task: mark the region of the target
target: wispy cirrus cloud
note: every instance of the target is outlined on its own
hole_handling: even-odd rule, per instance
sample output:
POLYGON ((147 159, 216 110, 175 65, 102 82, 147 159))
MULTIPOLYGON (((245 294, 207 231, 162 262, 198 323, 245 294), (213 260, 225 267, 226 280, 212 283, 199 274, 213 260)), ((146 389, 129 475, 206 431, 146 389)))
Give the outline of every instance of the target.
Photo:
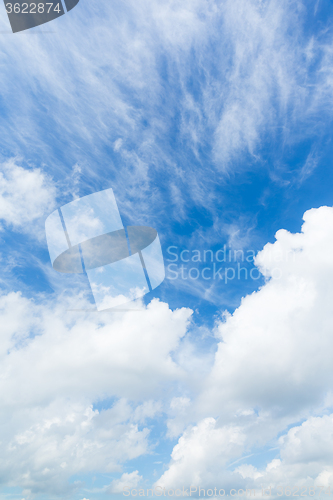
POLYGON ((107 180, 118 190, 126 212, 127 208, 123 193, 126 186, 127 203, 140 203, 142 215, 157 212, 158 217, 171 200, 175 217, 179 216, 178 206, 194 203, 206 206, 214 212, 214 204, 206 191, 214 192, 221 172, 227 174, 236 169, 255 168, 265 162, 262 150, 264 138, 269 135, 277 145, 299 140, 298 126, 310 128, 314 116, 318 117, 322 109, 329 113, 324 101, 331 95, 329 71, 329 39, 324 43, 319 34, 307 34, 303 28, 306 16, 306 7, 288 1, 246 2, 184 2, 180 5, 170 1, 158 2, 146 0, 138 5, 131 1, 124 3, 100 3, 97 11, 93 4, 85 3, 70 14, 52 23, 56 33, 7 37, 4 57, 7 62, 7 73, 2 75, 2 109, 7 123, 1 132, 8 152, 40 157, 59 181, 63 180, 71 166, 80 163, 83 189, 96 189, 107 180), (167 186, 161 190, 162 181, 182 189, 182 203, 167 186), (314 74, 312 70, 314 64, 321 69, 314 74))

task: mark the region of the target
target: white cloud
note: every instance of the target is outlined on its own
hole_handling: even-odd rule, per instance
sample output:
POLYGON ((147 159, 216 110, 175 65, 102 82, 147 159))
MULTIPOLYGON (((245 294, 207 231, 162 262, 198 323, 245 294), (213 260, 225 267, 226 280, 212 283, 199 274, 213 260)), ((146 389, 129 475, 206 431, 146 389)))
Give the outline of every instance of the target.
POLYGON ((333 319, 333 207, 323 207, 305 212, 302 232, 294 234, 284 230, 277 231, 275 243, 266 245, 256 258, 256 263, 268 281, 260 290, 244 298, 240 306, 232 315, 228 314, 217 324, 216 335, 220 340, 212 369, 200 388, 200 395, 188 407, 187 422, 196 418, 199 423, 185 431, 174 448, 169 468, 158 481, 170 487, 182 484, 230 484, 242 485, 291 483, 303 479, 306 483, 323 480, 328 484, 332 476, 332 416, 313 417, 331 407, 332 380, 333 370, 331 359, 333 319), (251 448, 262 448, 276 446, 279 457, 270 462, 265 470, 258 470, 250 463, 237 464, 251 448), (277 435, 294 424, 284 437, 277 441, 277 435), (219 415, 218 419, 207 419, 207 415, 219 415), (306 419, 300 427, 294 423, 306 419))
POLYGON ((301 425, 293 428, 288 431, 287 435, 281 437, 279 441, 281 446, 281 458, 286 464, 319 462, 328 463, 332 463, 333 457, 333 415, 325 415, 321 417, 311 417, 301 425))
POLYGON ((235 469, 235 471, 240 473, 243 478, 250 478, 255 479, 259 478, 263 476, 263 474, 258 471, 253 465, 243 464, 235 469))
POLYGON ((269 281, 257 292, 244 298, 240 307, 218 327, 218 334, 222 340, 219 345, 213 369, 206 382, 206 390, 199 403, 204 405, 205 411, 219 411, 227 412, 256 407, 282 414, 297 412, 319 403, 330 388, 330 376, 332 368, 329 352, 333 348, 331 333, 333 318, 331 303, 333 299, 332 287, 333 271, 333 208, 322 207, 305 212, 302 233, 292 234, 284 230, 277 231, 275 244, 267 244, 256 259, 256 263, 269 281))
POLYGON ((121 149, 122 145, 123 142, 121 138, 117 139, 114 143, 114 149, 115 151, 119 151, 121 149))
MULTIPOLYGON (((25 338, 22 344, 24 348, 20 349, 11 329, 5 329, 8 340, 7 355, 5 349, 2 365, 7 375, 0 383, 0 390, 6 391, 3 395, 3 404, 12 404, 18 396, 21 406, 62 395, 88 397, 101 397, 106 393, 128 398, 148 397, 155 394, 159 385, 183 376, 183 372, 169 354, 176 349, 181 338, 185 335, 188 321, 191 311, 184 309, 171 312, 166 305, 155 300, 145 309, 112 316, 106 314, 99 318, 96 314, 80 316, 70 312, 64 315, 64 304, 56 309, 29 304, 33 312, 34 321, 39 326, 35 330, 37 336, 25 338), (47 352, 47 362, 43 356, 47 352)), ((12 314, 16 303, 21 300, 13 293, 0 299, 6 315, 12 314)), ((25 316, 20 317, 16 316, 16 320, 11 323, 25 335, 29 335, 25 316)), ((25 308, 21 306, 17 310, 23 312, 25 308)))
POLYGON ((192 485, 197 486, 207 484, 213 485, 221 472, 222 467, 226 465, 229 460, 237 456, 242 452, 245 439, 245 435, 239 427, 232 425, 219 428, 216 424, 216 420, 212 418, 206 418, 197 425, 185 431, 178 443, 174 448, 171 456, 172 461, 168 469, 156 483, 156 485, 168 487, 179 487, 181 484, 186 486, 192 485))
POLYGON ((0 179, 0 221, 1 221, 17 230, 24 231, 30 230, 36 236, 37 227, 33 228, 31 224, 37 220, 47 216, 54 206, 55 202, 56 189, 51 179, 38 168, 27 169, 17 165, 17 160, 11 160, 1 164, 0 179))
POLYGON ((109 494, 110 493, 123 493, 125 487, 132 489, 132 488, 136 488, 140 482, 143 478, 143 476, 140 476, 138 471, 137 470, 131 473, 124 473, 121 477, 121 478, 113 481, 108 489, 109 494))
POLYGON ((59 399, 46 406, 34 407, 22 410, 12 417, 12 421, 5 424, 6 418, 4 409, 1 413, 1 419, 6 428, 2 436, 2 444, 6 449, 6 453, 0 460, 0 467, 9 486, 21 486, 33 493, 50 493, 60 495, 71 491, 73 487, 68 482, 72 475, 91 471, 114 472, 121 470, 121 464, 145 453, 149 450, 148 436, 150 431, 146 428, 139 429, 137 424, 131 421, 130 414, 119 418, 117 404, 109 410, 99 412, 78 402, 59 399))
POLYGON ((67 312, 68 303, 38 304, 15 293, 0 296, 1 366, 0 397, 2 401, 0 415, 0 441, 7 452, 0 457, 0 470, 8 486, 20 486, 34 493, 64 494, 70 490, 69 479, 72 475, 91 471, 119 472, 123 463, 150 451, 149 430, 145 425, 146 420, 156 417, 161 411, 161 405, 156 398, 161 398, 170 383, 183 378, 183 370, 173 360, 171 355, 186 332, 191 310, 182 309, 172 312, 167 305, 155 300, 149 306, 138 311, 100 315, 85 313, 78 314, 67 312), (108 410, 97 411, 92 405, 107 398, 121 398, 108 410), (134 402, 127 402, 126 397, 134 402))
POLYGON ((278 486, 295 488, 310 487, 315 487, 318 495, 320 487, 324 487, 324 491, 333 486, 332 448, 333 442, 333 414, 320 417, 311 417, 300 425, 293 427, 284 435, 278 440, 280 455, 281 459, 275 459, 268 463, 264 469, 260 470, 250 465, 245 464, 235 469, 235 472, 239 472, 244 478, 253 480, 251 486, 258 488, 271 486, 276 489, 278 486))

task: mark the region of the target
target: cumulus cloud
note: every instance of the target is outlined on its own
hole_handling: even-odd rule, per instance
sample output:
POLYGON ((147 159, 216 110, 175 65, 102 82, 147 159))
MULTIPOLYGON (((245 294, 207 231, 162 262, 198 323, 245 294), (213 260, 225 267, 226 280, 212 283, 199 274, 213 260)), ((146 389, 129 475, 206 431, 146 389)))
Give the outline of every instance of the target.
POLYGON ((156 484, 167 487, 176 487, 180 485, 192 485, 197 486, 205 484, 215 484, 217 478, 221 472, 221 468, 227 464, 228 460, 237 456, 242 453, 245 436, 241 429, 237 426, 231 425, 227 427, 219 428, 216 424, 216 420, 212 418, 206 418, 197 425, 185 431, 178 443, 174 448, 171 456, 172 461, 168 469, 157 482, 156 484))
POLYGON ((113 481, 107 491, 110 493, 123 493, 125 487, 132 489, 132 488, 136 488, 140 482, 143 478, 143 476, 140 476, 138 471, 137 470, 131 473, 126 473, 122 474, 121 478, 113 481))
POLYGON ((3 367, 7 375, 0 383, 4 391, 3 403, 14 404, 18 399, 20 407, 61 395, 75 395, 101 397, 106 393, 128 398, 151 397, 164 382, 177 379, 182 376, 182 370, 173 360, 170 353, 177 348, 181 338, 185 335, 188 321, 191 311, 185 308, 172 312, 167 305, 155 300, 145 309, 130 312, 111 319, 106 315, 102 317, 92 315, 79 318, 72 313, 64 314, 63 306, 56 309, 35 305, 16 294, 2 297, 0 309, 6 317, 30 307, 35 313, 26 317, 31 319, 30 331, 24 315, 11 322, 16 328, 16 332, 9 327, 4 327, 8 341, 3 350, 3 367), (16 339, 21 331, 24 339, 16 339), (35 334, 31 337, 32 324, 35 334), (30 371, 32 366, 36 367, 34 371, 30 371), (21 300, 25 305, 20 306, 21 300))
POLYGON ((51 211, 55 204, 56 189, 50 177, 36 167, 30 169, 21 167, 16 160, 11 160, 2 164, 0 168, 0 221, 17 230, 26 231, 31 229, 31 224, 46 215, 51 211))
POLYGON ((292 234, 285 230, 277 231, 275 243, 266 245, 256 258, 256 264, 267 280, 266 284, 257 292, 244 298, 240 307, 217 327, 217 334, 221 338, 212 371, 207 381, 207 390, 201 402, 207 401, 206 409, 224 413, 258 407, 280 414, 297 412, 320 403, 330 389, 331 362, 329 352, 333 346, 331 333, 333 324, 333 318, 331 305, 332 295, 333 261, 332 255, 333 241, 333 209, 328 206, 306 212, 301 233, 292 234))
POLYGON ((278 443, 280 451, 280 459, 275 459, 268 463, 264 470, 245 464, 237 468, 234 472, 239 472, 243 478, 253 480, 251 484, 254 488, 269 487, 269 486, 296 489, 315 487, 317 495, 322 488, 322 494, 328 492, 328 488, 333 486, 332 450, 333 430, 333 414, 320 417, 311 417, 299 425, 293 427, 285 434, 279 438, 278 443))
POLYGON ((320 478, 328 484, 331 480, 331 461, 332 415, 312 416, 329 410, 332 403, 332 365, 331 361, 333 320, 333 210, 330 206, 306 211, 301 233, 293 234, 285 230, 277 231, 275 243, 266 245, 256 258, 256 264, 266 278, 266 283, 260 290, 244 298, 240 306, 232 315, 228 314, 217 324, 215 332, 219 341, 212 370, 204 382, 198 397, 189 407, 188 418, 196 415, 199 423, 185 431, 174 449, 169 467, 160 480, 168 485, 198 483, 221 483, 218 468, 229 474, 224 479, 233 477, 234 484, 255 484, 292 480, 309 477, 318 482, 320 478), (276 446, 278 458, 267 464, 267 468, 259 471, 249 462, 232 466, 252 448, 276 446), (207 414, 219 417, 207 420, 207 414), (284 435, 287 426, 293 427, 284 435), (294 423, 305 420, 301 426, 294 423))
MULTIPOLYGON (((117 472, 122 469, 120 464, 144 454, 149 450, 148 429, 144 427, 139 429, 137 424, 131 418, 130 413, 125 414, 117 404, 111 409, 100 412, 78 402, 59 399, 44 407, 32 407, 21 411, 20 415, 15 414, 11 423, 5 424, 6 430, 2 438, 2 446, 6 446, 6 453, 1 460, 1 469, 7 485, 11 486, 18 485, 34 494, 39 493, 61 495, 72 491, 76 488, 68 482, 74 474, 94 471, 117 472)), ((1 418, 5 423, 5 413, 2 409, 1 418)))
POLYGON ((142 305, 141 310, 110 315, 64 313, 69 304, 57 303, 38 304, 16 293, 0 296, 1 376, 1 446, 7 450, 0 460, 0 476, 7 485, 18 485, 33 493, 63 494, 71 490, 68 480, 72 475, 91 471, 102 472, 120 472, 122 463, 149 452, 151 445, 146 421, 159 415, 162 407, 158 400, 173 381, 183 379, 183 370, 172 358, 171 353, 176 349, 186 332, 191 311, 186 309, 171 311, 167 305, 155 300, 147 308, 142 305), (106 399, 115 401, 108 410, 98 410, 93 406, 106 399))

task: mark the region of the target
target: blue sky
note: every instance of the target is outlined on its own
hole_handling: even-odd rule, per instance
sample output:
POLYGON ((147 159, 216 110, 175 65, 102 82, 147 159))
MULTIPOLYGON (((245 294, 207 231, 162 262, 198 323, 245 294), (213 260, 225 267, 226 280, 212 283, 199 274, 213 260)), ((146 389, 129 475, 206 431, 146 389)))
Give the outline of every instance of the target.
MULTIPOLYGON (((4 7, 1 11, 0 133, 1 137, 0 218, 0 329, 2 333, 1 433, 0 498, 98 500, 118 495, 122 484, 148 487, 155 482, 171 488, 192 484, 243 488, 274 484, 333 485, 332 452, 332 371, 329 358, 332 346, 331 277, 333 273, 332 199, 333 39, 331 2, 256 0, 186 0, 98 1, 81 0, 74 10, 48 24, 12 35, 4 7), (92 315, 67 312, 68 308, 85 301, 86 277, 60 275, 51 268, 43 224, 52 211, 75 199, 107 188, 113 188, 124 225, 149 225, 158 231, 167 268, 171 246, 176 253, 227 250, 260 253, 256 261, 246 263, 247 270, 261 270, 260 278, 231 280, 171 279, 169 271, 163 284, 144 298, 140 312, 92 315), (281 277, 275 279, 272 258, 279 251, 293 253, 295 258, 278 260, 281 277)), ((203 272, 204 263, 184 263, 203 272)))

